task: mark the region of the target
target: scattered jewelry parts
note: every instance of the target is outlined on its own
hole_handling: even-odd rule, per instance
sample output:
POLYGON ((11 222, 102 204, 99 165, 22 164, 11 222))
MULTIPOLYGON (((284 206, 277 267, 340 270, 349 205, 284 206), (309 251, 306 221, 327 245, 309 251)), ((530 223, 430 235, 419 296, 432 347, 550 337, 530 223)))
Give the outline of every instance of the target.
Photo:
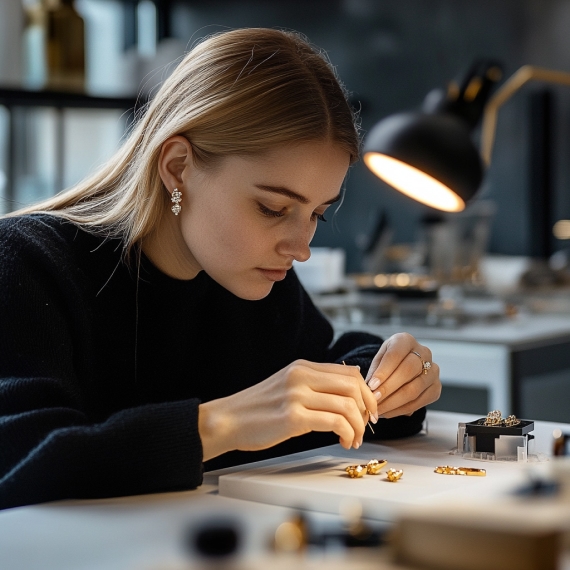
POLYGON ((396 482, 403 477, 403 470, 399 470, 391 468, 386 472, 386 476, 389 481, 392 482, 396 482))
POLYGON ((435 468, 434 472, 439 474, 450 475, 473 476, 486 477, 486 470, 477 468, 465 467, 439 466, 435 468))
POLYGON ((349 477, 352 478, 361 478, 366 472, 366 467, 362 465, 351 465, 345 468, 345 470, 349 477))
POLYGON ((514 415, 510 415, 506 418, 502 418, 502 414, 500 410, 494 410, 489 412, 484 420, 479 421, 480 425, 496 427, 513 427, 520 424, 520 420, 514 415))
POLYGON ((361 478, 364 474, 375 475, 379 473, 384 466, 388 463, 387 460, 381 459, 372 459, 365 465, 351 465, 345 468, 345 472, 347 473, 350 478, 361 478))
POLYGON ((381 459, 381 460, 374 459, 370 461, 369 461, 366 467, 366 470, 367 474, 375 475, 379 473, 384 466, 388 463, 387 460, 385 460, 381 459))

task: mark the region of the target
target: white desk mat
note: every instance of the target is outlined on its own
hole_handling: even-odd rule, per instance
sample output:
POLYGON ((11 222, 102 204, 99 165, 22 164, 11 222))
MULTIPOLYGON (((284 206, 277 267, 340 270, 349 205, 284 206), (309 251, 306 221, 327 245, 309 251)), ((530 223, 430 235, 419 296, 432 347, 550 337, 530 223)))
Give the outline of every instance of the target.
MULTIPOLYGON (((514 466, 510 469, 488 470, 486 477, 440 475, 433 472, 436 466, 415 465, 391 460, 378 475, 365 475, 361 478, 351 480, 345 472, 346 465, 357 463, 353 459, 329 456, 317 456, 303 460, 287 461, 269 466, 249 469, 219 476, 219 494, 228 497, 276 505, 337 514, 344 499, 361 500, 366 518, 383 521, 393 521, 401 509, 412 505, 436 503, 449 499, 471 500, 479 498, 485 499, 500 495, 523 481, 522 472, 514 466), (405 475, 396 483, 387 481, 385 474, 388 468, 403 469, 405 475)), ((487 467, 480 464, 476 467, 487 467)))

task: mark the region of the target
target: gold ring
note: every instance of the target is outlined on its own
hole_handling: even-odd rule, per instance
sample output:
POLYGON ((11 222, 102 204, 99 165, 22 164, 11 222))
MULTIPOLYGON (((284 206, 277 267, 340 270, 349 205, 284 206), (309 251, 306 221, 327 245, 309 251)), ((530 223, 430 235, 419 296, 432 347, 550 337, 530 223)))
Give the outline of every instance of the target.
POLYGON ((427 374, 430 369, 431 369, 432 365, 430 361, 424 361, 421 355, 417 352, 412 350, 411 353, 412 353, 419 357, 422 364, 422 372, 419 374, 427 374))

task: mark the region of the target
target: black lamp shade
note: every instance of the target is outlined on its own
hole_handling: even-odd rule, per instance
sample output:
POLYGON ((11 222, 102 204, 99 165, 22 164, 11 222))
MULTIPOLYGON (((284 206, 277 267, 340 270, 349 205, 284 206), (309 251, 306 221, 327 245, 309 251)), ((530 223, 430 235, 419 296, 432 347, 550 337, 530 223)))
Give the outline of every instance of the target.
POLYGON ((379 122, 370 132, 364 146, 364 160, 368 167, 379 177, 399 190, 430 206, 448 211, 460 211, 479 189, 483 176, 483 165, 479 154, 470 137, 470 128, 464 120, 449 113, 401 113, 389 117, 379 122), (436 194, 447 195, 446 199, 442 201, 433 196, 432 188, 436 187, 436 194), (396 174, 392 175, 385 172, 385 166, 389 167, 394 166, 396 174), (422 184, 417 184, 422 175, 427 182, 424 192, 422 184), (410 178, 400 175, 404 170, 416 175, 410 178))

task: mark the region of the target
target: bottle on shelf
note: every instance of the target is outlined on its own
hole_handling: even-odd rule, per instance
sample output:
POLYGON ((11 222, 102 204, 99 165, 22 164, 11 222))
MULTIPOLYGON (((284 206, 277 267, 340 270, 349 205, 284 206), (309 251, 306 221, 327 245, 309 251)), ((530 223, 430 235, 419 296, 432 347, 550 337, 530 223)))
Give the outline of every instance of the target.
POLYGON ((73 0, 42 0, 34 4, 28 5, 26 9, 27 23, 24 35, 24 44, 26 64, 26 87, 34 89, 83 92, 85 88, 85 28, 83 19, 75 8, 73 0))

